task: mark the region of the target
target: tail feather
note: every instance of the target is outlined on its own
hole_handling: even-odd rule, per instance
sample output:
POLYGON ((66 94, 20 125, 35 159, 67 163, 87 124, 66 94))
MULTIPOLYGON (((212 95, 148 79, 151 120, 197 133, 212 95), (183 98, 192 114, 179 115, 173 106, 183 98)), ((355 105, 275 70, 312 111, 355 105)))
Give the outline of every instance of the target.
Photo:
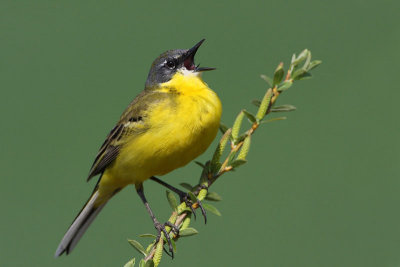
POLYGON ((71 252, 87 229, 102 209, 107 202, 105 202, 99 206, 95 206, 95 203, 99 195, 98 191, 96 189, 84 207, 75 219, 65 234, 58 247, 55 254, 55 258, 61 255, 65 252, 68 254, 71 252))

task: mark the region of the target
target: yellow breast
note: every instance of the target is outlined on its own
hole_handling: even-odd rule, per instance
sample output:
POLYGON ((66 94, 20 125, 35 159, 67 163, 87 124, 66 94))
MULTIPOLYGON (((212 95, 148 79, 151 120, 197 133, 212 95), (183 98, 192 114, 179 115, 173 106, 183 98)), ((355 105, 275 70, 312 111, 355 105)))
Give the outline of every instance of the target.
POLYGON ((185 165, 204 152, 214 139, 218 131, 222 110, 221 104, 218 97, 198 75, 184 75, 178 72, 169 82, 162 84, 159 90, 171 95, 167 100, 157 103, 147 114, 147 119, 150 127, 146 132, 132 139, 121 151, 111 169, 113 179, 121 179, 126 183, 138 184, 154 175, 162 175, 185 165))

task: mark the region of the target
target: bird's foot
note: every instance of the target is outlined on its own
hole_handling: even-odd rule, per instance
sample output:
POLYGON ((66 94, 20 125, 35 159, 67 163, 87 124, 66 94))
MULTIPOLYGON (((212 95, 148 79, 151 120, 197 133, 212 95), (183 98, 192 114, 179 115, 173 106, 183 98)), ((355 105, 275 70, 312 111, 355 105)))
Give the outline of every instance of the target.
POLYGON ((156 241, 156 245, 160 240, 161 236, 161 232, 165 233, 164 234, 164 236, 168 244, 169 250, 170 253, 169 253, 164 249, 164 250, 173 260, 174 256, 174 252, 170 236, 168 232, 165 227, 168 226, 170 227, 172 232, 176 235, 180 234, 179 233, 179 228, 170 222, 165 222, 167 223, 162 224, 156 220, 154 221, 154 225, 158 233, 157 236, 156 241))
POLYGON ((164 222, 164 227, 167 226, 169 226, 171 228, 171 232, 173 232, 176 236, 179 235, 179 227, 169 221, 168 220, 165 224, 164 222))
MULTIPOLYGON (((197 199, 195 200, 190 197, 189 193, 183 193, 185 194, 180 194, 180 200, 186 204, 186 206, 190 208, 192 212, 195 219, 196 219, 196 215, 195 210, 193 207, 194 204, 197 204, 200 209, 202 214, 204 218, 205 224, 207 223, 207 219, 206 212, 200 200, 197 199)), ((202 185, 200 189, 207 189, 207 187, 203 186, 202 185)))

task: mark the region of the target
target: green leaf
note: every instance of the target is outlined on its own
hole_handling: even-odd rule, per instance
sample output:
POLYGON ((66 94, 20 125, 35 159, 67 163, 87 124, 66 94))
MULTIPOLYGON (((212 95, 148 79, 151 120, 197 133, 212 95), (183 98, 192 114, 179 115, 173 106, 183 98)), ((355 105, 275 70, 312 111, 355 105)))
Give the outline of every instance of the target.
POLYGON ((221 214, 218 209, 214 206, 210 204, 206 203, 201 204, 203 205, 204 209, 209 211, 214 214, 218 216, 221 216, 221 214))
POLYGON ((154 267, 154 263, 150 258, 149 260, 145 262, 144 259, 142 259, 139 264, 139 267, 154 267))
POLYGON ((194 161, 195 163, 196 164, 203 168, 205 168, 205 165, 202 163, 198 161, 194 161))
POLYGON ((179 231, 179 236, 181 237, 185 237, 194 235, 198 234, 198 231, 196 229, 189 227, 190 228, 183 229, 179 231))
POLYGON ((246 110, 244 109, 242 110, 243 112, 250 121, 251 122, 253 123, 257 121, 256 117, 252 114, 246 110))
POLYGON ((181 186, 190 191, 194 190, 193 189, 193 186, 187 183, 183 182, 184 183, 180 183, 181 186))
POLYGON ((261 105, 261 101, 256 99, 254 99, 253 101, 252 99, 252 104, 253 104, 258 107, 261 105))
POLYGON ((269 120, 261 121, 261 125, 262 124, 268 123, 281 120, 285 120, 288 118, 286 117, 276 117, 278 118, 274 118, 269 120))
POLYGON ((175 253, 177 249, 176 244, 174 239, 170 239, 173 249, 173 250, 175 253))
POLYGON ((137 251, 141 253, 145 256, 147 256, 147 254, 144 248, 138 241, 134 240, 132 240, 128 239, 128 241, 137 251))
POLYGON ((281 86, 280 87, 279 86, 277 90, 280 92, 284 91, 288 89, 292 86, 293 82, 292 80, 288 80, 288 81, 283 82, 281 86))
POLYGON ((243 109, 237 116, 234 123, 232 128, 232 132, 231 135, 234 141, 236 141, 237 138, 241 127, 242 122, 244 115, 243 109))
POLYGON ((142 234, 138 236, 143 238, 146 237, 152 238, 156 238, 156 236, 152 234, 148 234, 149 233, 146 234, 142 234))
POLYGON ((228 165, 232 165, 231 164, 236 156, 237 152, 236 150, 236 152, 232 151, 232 152, 228 157, 228 165))
POLYGON ((281 83, 282 79, 283 79, 284 75, 283 63, 280 63, 274 73, 273 85, 272 85, 273 87, 281 83))
POLYGON ((299 80, 301 76, 305 74, 306 72, 307 71, 303 69, 299 69, 297 70, 293 73, 292 78, 294 80, 299 80))
POLYGON ((306 49, 305 48, 293 62, 292 60, 292 65, 295 67, 296 66, 306 59, 307 56, 309 51, 306 49))
POLYGON ((211 164, 211 170, 210 170, 212 174, 214 174, 218 173, 218 172, 220 169, 222 165, 222 163, 218 162, 216 163, 211 164))
POLYGON ((228 127, 224 124, 221 122, 220 121, 220 126, 219 127, 220 131, 224 134, 228 129, 228 127))
POLYGON ((270 90, 269 88, 264 96, 258 111, 256 117, 256 118, 258 121, 262 119, 265 115, 270 103, 273 93, 272 89, 270 87, 270 90))
POLYGON ((302 68, 306 70, 308 70, 311 60, 311 53, 309 50, 307 55, 306 60, 302 68))
POLYGON ((231 163, 230 165, 234 168, 238 167, 246 163, 247 161, 243 159, 238 159, 231 163))
POLYGON ((222 197, 218 194, 215 192, 208 192, 206 198, 204 199, 211 201, 221 201, 222 199, 222 197))
POLYGON ((286 104, 288 105, 284 105, 273 107, 271 108, 271 112, 288 112, 296 110, 296 107, 292 105, 286 104))
POLYGON ((167 198, 170 205, 173 210, 176 211, 177 209, 178 204, 176 199, 174 195, 169 191, 167 189, 166 194, 167 198))
POLYGON ((309 71, 315 68, 321 64, 323 62, 320 60, 315 60, 311 62, 308 68, 308 72, 309 71))
POLYGON ((272 79, 269 77, 265 75, 260 75, 261 78, 268 83, 268 85, 272 87, 273 83, 272 79))
POLYGON ((291 65, 293 65, 293 64, 296 59, 296 54, 293 54, 291 60, 291 65))
POLYGON ((237 160, 245 160, 247 155, 248 154, 251 142, 251 137, 250 135, 246 137, 240 150, 239 154, 237 158, 237 160))
POLYGON ((312 77, 311 73, 310 73, 307 72, 303 74, 297 77, 297 81, 298 80, 308 79, 312 77))
POLYGON ((208 181, 208 175, 210 172, 211 167, 210 165, 210 161, 208 161, 205 163, 205 167, 204 167, 201 175, 199 181, 200 184, 207 183, 208 181))
POLYGON ((124 266, 125 267, 134 267, 135 263, 135 258, 133 258, 133 259, 127 262, 124 266))

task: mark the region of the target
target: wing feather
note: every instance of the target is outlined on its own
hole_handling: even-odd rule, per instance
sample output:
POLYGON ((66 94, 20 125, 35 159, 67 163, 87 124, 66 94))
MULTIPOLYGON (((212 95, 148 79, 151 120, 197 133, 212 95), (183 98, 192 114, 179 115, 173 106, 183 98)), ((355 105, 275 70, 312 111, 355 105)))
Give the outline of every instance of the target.
POLYGON ((159 102, 170 98, 170 95, 162 92, 145 90, 135 98, 124 112, 116 126, 111 130, 96 156, 89 173, 87 180, 88 181, 93 177, 103 172, 117 157, 121 149, 129 138, 131 136, 145 132, 150 127, 146 123, 147 110, 151 109, 151 106, 159 102))

